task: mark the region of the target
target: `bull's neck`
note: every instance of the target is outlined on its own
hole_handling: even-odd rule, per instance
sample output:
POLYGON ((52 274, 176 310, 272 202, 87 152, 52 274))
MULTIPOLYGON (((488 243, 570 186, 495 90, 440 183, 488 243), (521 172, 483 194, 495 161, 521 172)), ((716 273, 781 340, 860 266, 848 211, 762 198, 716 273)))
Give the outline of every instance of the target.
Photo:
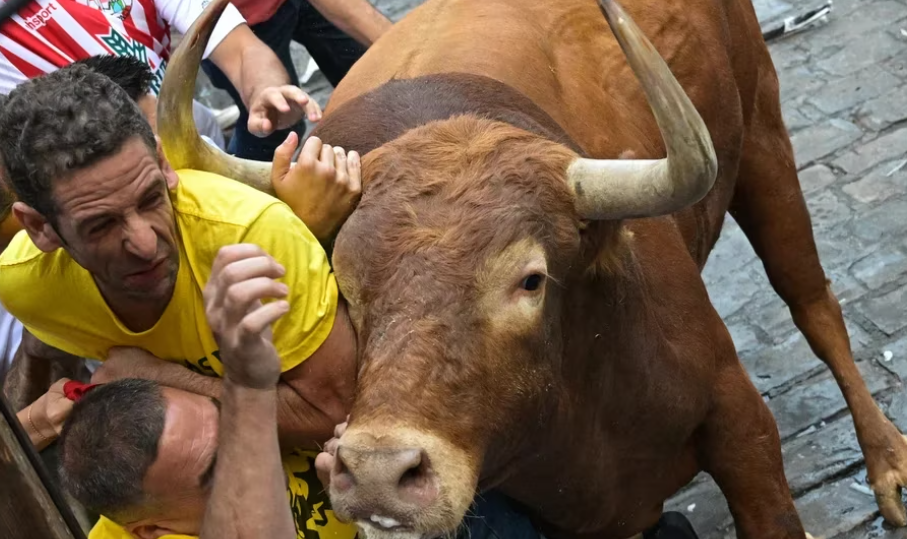
POLYGON ((462 73, 445 73, 409 79, 392 80, 377 88, 345 103, 324 118, 312 134, 327 143, 357 151, 363 155, 399 137, 408 131, 434 121, 439 121, 462 115, 473 115, 503 122, 566 145, 579 153, 579 149, 567 136, 564 130, 550 116, 523 94, 508 85, 486 77, 462 73))

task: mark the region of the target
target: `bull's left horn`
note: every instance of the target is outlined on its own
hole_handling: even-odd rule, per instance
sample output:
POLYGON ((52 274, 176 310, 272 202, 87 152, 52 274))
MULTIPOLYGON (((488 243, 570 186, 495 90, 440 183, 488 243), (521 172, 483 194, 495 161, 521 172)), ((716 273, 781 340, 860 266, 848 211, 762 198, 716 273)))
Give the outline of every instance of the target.
POLYGON ((207 143, 199 136, 193 117, 193 99, 197 74, 207 42, 221 14, 230 0, 214 0, 195 21, 173 53, 162 83, 157 110, 157 125, 163 151, 173 168, 177 170, 186 168, 211 172, 233 179, 270 194, 274 194, 270 179, 271 163, 240 159, 230 155, 207 143))
POLYGON ((694 106, 660 55, 632 20, 614 0, 598 0, 605 16, 633 71, 640 82, 664 139, 668 157, 657 160, 617 160, 577 159, 567 168, 568 181, 576 196, 576 207, 579 214, 590 219, 616 219, 653 216, 669 214, 691 205, 705 196, 714 184, 717 173, 717 161, 708 129, 694 106))

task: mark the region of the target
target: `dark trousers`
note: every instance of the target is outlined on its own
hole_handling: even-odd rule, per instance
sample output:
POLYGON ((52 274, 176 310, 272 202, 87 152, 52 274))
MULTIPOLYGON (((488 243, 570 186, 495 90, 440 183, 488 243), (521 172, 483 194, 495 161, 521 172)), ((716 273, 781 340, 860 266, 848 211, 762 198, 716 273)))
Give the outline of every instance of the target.
MULTIPOLYGON (((335 87, 352 66, 364 53, 366 48, 331 23, 306 0, 286 0, 272 18, 250 27, 254 34, 274 51, 290 75, 292 85, 299 85, 299 80, 290 53, 290 41, 296 41, 305 47, 329 82, 335 87)), ((243 158, 270 162, 278 145, 284 141, 291 129, 301 134, 305 132, 305 120, 290 129, 278 131, 267 137, 261 138, 251 134, 247 129, 248 113, 238 92, 223 73, 211 62, 207 60, 202 63, 202 67, 214 86, 228 92, 241 111, 228 148, 229 152, 243 158)))
POLYGON ((516 504, 505 496, 495 491, 489 491, 476 497, 454 539, 545 539, 531 523, 529 518, 517 508, 516 504))

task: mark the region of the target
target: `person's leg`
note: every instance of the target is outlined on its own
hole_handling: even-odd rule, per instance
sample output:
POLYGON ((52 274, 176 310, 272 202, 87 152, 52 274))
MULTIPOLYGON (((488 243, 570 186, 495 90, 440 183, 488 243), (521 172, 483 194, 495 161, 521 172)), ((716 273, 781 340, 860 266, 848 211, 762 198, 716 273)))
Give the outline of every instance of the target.
MULTIPOLYGON (((271 161, 275 150, 286 138, 291 129, 301 133, 305 132, 305 124, 304 120, 294 128, 278 131, 267 137, 257 137, 247 130, 248 112, 238 92, 223 73, 208 59, 202 62, 203 69, 215 87, 227 91, 239 108, 240 114, 235 127, 228 151, 238 157, 263 161, 271 161)), ((287 0, 270 19, 250 27, 254 34, 274 51, 289 74, 291 84, 298 85, 298 76, 290 55, 289 47, 299 14, 296 1, 287 0)))
POLYGON ((527 515, 521 512, 514 503, 502 494, 496 491, 489 491, 476 496, 457 534, 455 539, 544 539, 543 535, 535 529, 527 515))
POLYGON ((299 5, 299 17, 292 39, 304 46, 328 81, 335 87, 346 74, 352 66, 366 52, 366 47, 341 30, 328 20, 313 6, 306 0, 300 0, 299 5))

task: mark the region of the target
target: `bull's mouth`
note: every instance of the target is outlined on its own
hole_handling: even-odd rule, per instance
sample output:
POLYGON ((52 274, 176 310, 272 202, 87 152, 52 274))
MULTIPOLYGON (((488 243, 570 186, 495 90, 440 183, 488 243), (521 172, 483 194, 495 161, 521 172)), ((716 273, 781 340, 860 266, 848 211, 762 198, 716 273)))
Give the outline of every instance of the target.
POLYGON ((399 426, 352 425, 339 440, 334 467, 331 473, 330 495, 334 512, 343 520, 355 522, 369 539, 429 539, 450 534, 459 527, 472 501, 476 485, 478 468, 466 450, 455 446, 433 433, 399 426))

